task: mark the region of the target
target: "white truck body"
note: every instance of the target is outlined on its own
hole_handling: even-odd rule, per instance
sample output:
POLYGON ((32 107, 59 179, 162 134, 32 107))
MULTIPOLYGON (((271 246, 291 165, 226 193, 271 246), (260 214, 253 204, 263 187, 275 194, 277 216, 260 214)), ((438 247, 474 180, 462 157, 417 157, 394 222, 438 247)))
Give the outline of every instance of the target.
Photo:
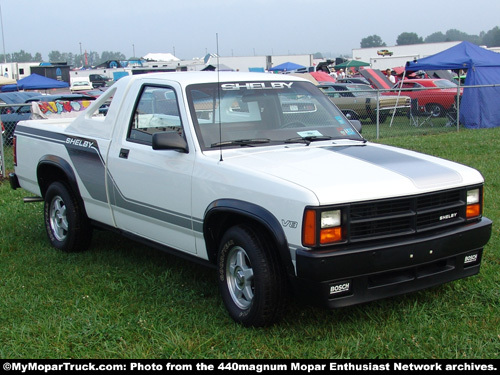
POLYGON ((54 221, 60 213, 53 202, 66 201, 64 193, 49 187, 58 180, 73 196, 82 213, 78 220, 116 230, 144 242, 212 264, 219 269, 221 292, 232 318, 247 325, 265 325, 275 321, 283 308, 281 293, 289 287, 328 307, 340 307, 425 288, 479 272, 481 253, 490 236, 492 222, 482 216, 482 175, 474 169, 445 160, 405 150, 366 142, 336 108, 310 82, 286 75, 247 73, 182 72, 140 75, 120 79, 75 120, 45 120, 20 122, 16 130, 17 164, 11 179, 13 187, 21 187, 44 199, 48 235, 55 246, 67 251, 81 250, 80 246, 67 246, 73 219, 68 220, 70 229, 54 221), (322 115, 323 105, 335 123, 315 126, 305 122, 309 117, 322 115), (171 138, 164 144, 149 133, 153 127, 157 133, 170 133, 171 138), (268 267, 264 277, 252 252, 264 258, 268 267), (262 294, 272 301, 272 313, 262 312, 262 294), (271 128, 265 116, 271 116, 273 124, 289 117, 295 121, 271 128), (281 95, 276 114, 269 111, 274 95, 281 95), (425 212, 430 212, 427 224, 415 224, 425 212), (95 114, 111 100, 106 116, 95 114), (431 202, 421 208, 415 207, 424 197, 431 202), (279 285, 270 291, 258 283, 279 285), (469 203, 479 210, 469 217, 469 203), (391 216, 392 206, 406 205, 391 216), (227 138, 241 131, 244 138, 227 138), (340 237, 329 243, 334 233, 340 233, 340 237), (257 242, 262 250, 250 250, 257 242), (365 217, 356 216, 368 211, 374 211, 365 217), (476 262, 464 263, 472 255, 476 262), (242 243, 241 236, 254 240, 242 243))

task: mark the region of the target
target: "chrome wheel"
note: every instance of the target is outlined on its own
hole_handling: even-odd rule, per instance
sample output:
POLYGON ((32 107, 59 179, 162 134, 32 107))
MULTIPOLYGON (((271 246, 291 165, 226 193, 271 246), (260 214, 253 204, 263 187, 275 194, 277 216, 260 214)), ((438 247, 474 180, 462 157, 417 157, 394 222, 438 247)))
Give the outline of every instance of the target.
POLYGON ((56 181, 49 185, 44 198, 45 202, 44 207, 44 221, 47 234, 50 242, 54 247, 67 252, 83 251, 89 246, 92 235, 92 226, 85 212, 83 204, 70 188, 63 182, 56 181))
POLYGON ((226 265, 226 281, 229 292, 234 303, 242 310, 248 309, 251 305, 254 297, 254 287, 253 283, 254 277, 254 273, 247 254, 242 247, 236 246, 231 249, 228 254, 228 259, 226 265))
POLYGON ((67 236, 69 226, 66 214, 66 206, 63 200, 60 196, 55 196, 52 200, 50 206, 50 214, 49 212, 50 220, 50 226, 53 234, 55 238, 59 241, 64 241, 67 236))
POLYGON ((279 320, 284 311, 287 299, 287 280, 279 263, 275 248, 271 246, 272 242, 266 234, 258 231, 250 225, 240 224, 227 229, 221 239, 217 256, 219 289, 225 306, 230 316, 237 322, 247 326, 259 327, 268 326, 279 320))

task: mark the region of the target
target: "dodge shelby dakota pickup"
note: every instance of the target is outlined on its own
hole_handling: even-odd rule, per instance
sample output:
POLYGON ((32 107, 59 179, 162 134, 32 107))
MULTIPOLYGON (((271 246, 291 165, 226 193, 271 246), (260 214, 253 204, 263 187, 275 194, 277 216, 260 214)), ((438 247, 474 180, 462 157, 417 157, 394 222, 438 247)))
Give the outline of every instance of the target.
POLYGON ((492 222, 483 216, 483 178, 478 171, 460 164, 414 152, 368 142, 361 136, 359 123, 348 121, 328 97, 310 82, 295 76, 260 73, 216 72, 183 72, 136 75, 120 79, 76 118, 30 120, 19 123, 15 132, 15 172, 9 176, 13 188, 22 187, 44 201, 44 221, 50 243, 63 251, 82 251, 90 245, 93 227, 112 229, 139 241, 214 266, 222 298, 232 319, 248 327, 274 324, 286 310, 288 296, 296 295, 330 308, 342 307, 411 292, 479 273, 483 249, 490 237, 492 222))

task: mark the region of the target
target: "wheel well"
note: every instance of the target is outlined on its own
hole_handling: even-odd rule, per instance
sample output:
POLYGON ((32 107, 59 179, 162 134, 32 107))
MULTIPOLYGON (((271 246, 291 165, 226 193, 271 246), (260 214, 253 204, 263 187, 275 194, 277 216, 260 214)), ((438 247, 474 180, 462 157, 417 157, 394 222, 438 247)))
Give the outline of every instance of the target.
MULTIPOLYGON (((270 242, 276 250, 276 256, 288 274, 294 275, 294 269, 285 235, 277 220, 272 220, 269 216, 265 217, 265 215, 260 216, 255 212, 249 212, 249 209, 240 211, 232 207, 224 207, 217 206, 217 208, 207 214, 204 223, 204 236, 210 263, 216 264, 218 247, 223 236, 226 230, 236 225, 246 225, 250 227, 269 244, 270 242)), ((266 213, 270 215, 267 210, 261 209, 259 213, 266 213)), ((253 208, 258 209, 258 207, 253 208)))
POLYGON ((65 173, 59 168, 54 166, 46 165, 41 165, 38 170, 37 176, 39 185, 41 192, 43 198, 50 184, 56 181, 60 181, 64 182, 68 184, 69 180, 65 173))
POLYGON ((242 214, 223 212, 219 212, 210 216, 209 222, 205 226, 205 236, 208 254, 211 261, 215 263, 217 255, 218 247, 220 241, 226 230, 233 226, 244 224, 250 226, 260 234, 267 236, 268 240, 272 241, 272 235, 266 227, 257 221, 245 216, 242 214))
POLYGON ((51 183, 58 181, 65 182, 79 197, 79 191, 75 176, 72 169, 65 160, 51 156, 45 156, 39 163, 37 169, 37 178, 42 197, 44 197, 47 190, 51 183))

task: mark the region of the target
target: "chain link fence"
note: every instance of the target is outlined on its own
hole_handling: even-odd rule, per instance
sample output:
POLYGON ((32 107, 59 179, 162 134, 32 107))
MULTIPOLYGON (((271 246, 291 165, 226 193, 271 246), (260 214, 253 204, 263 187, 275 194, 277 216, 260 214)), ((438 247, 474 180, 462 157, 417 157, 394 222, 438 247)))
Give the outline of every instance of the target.
POLYGON ((6 167, 12 159, 12 153, 13 135, 16 125, 19 121, 29 119, 31 116, 31 104, 19 103, 21 104, 0 104, 1 133, 0 152, 0 178, 5 177, 6 175, 6 167))
MULTIPOLYGON (((363 136, 369 140, 373 140, 390 137, 405 136, 415 136, 459 131, 465 126, 459 120, 461 112, 473 110, 460 102, 463 92, 468 89, 483 89, 489 87, 499 87, 500 83, 493 85, 458 86, 454 89, 427 88, 392 90, 381 90, 359 91, 358 98, 364 95, 377 103, 377 113, 380 115, 369 118, 358 118, 363 124, 363 136), (388 96, 398 97, 397 104, 388 109, 384 104, 384 98, 388 96)), ((347 112, 341 108, 345 114, 347 112)), ((347 114, 352 118, 354 116, 347 114)))

